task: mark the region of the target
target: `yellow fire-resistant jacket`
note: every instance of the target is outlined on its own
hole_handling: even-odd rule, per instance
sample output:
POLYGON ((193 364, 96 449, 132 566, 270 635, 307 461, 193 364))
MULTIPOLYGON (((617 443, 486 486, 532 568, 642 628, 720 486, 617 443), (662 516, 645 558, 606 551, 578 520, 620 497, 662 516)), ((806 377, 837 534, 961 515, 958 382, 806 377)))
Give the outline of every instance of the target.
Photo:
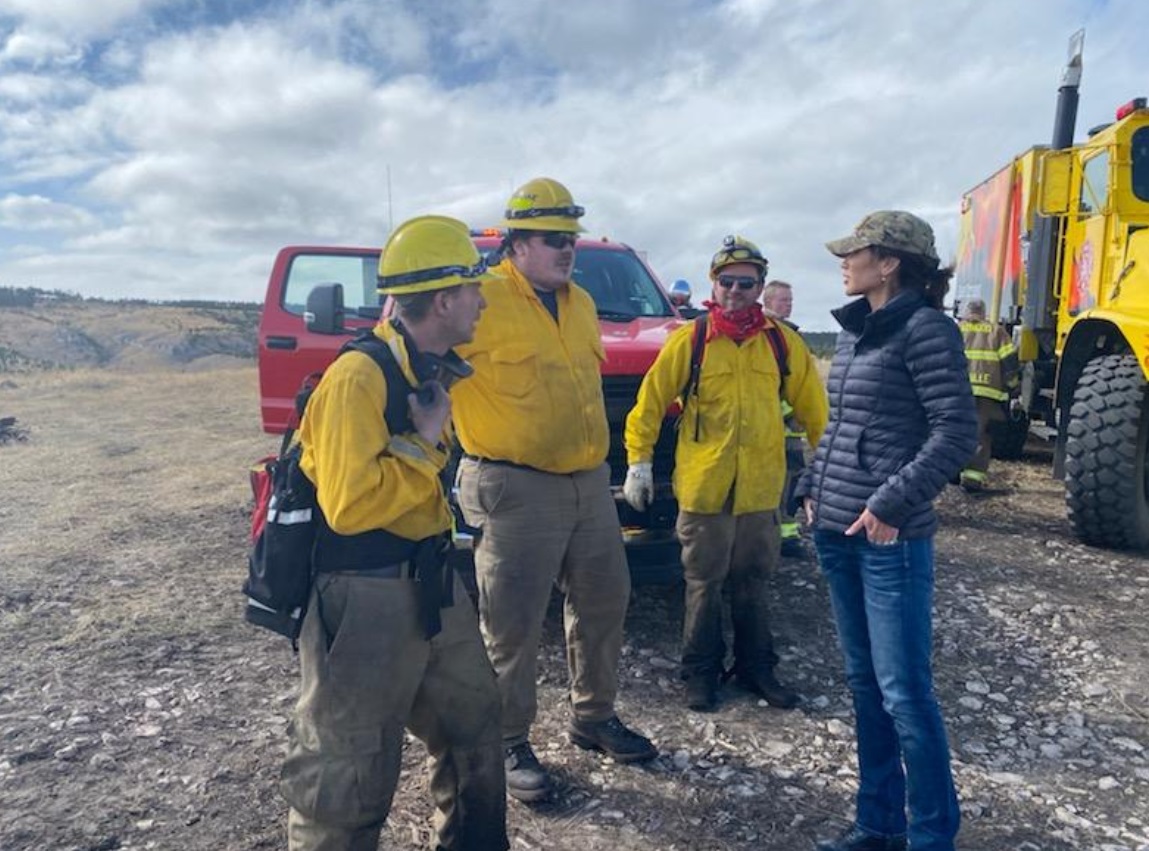
POLYGON ((513 462, 549 472, 564 474, 597 468, 606 458, 609 440, 600 369, 604 356, 593 298, 573 282, 557 291, 558 313, 557 323, 514 264, 507 259, 494 270, 503 276, 484 283, 483 295, 488 305, 480 317, 474 341, 456 350, 474 366, 474 375, 451 389, 454 424, 464 452, 480 457, 513 462))
MULTIPOLYGON (((452 521, 438 475, 448 459, 445 449, 431 445, 415 432, 391 436, 383 416, 388 390, 381 368, 365 353, 353 351, 338 357, 325 373, 307 404, 299 435, 303 446, 301 470, 316 485, 318 502, 330 527, 341 536, 381 529, 416 541, 448 530, 452 521)), ((375 327, 374 334, 388 343, 408 380, 417 385, 403 340, 387 321, 375 327)), ((449 427, 444 433, 442 444, 450 442, 449 427)))
POLYGON ((973 395, 1004 402, 1008 400, 1011 392, 1018 384, 1018 361, 1017 352, 1008 333, 998 324, 985 321, 964 320, 960 324, 968 364, 973 395))
MULTIPOLYGON (((732 487, 734 515, 778 508, 786 476, 782 411, 779 401, 780 370, 765 335, 760 333, 739 346, 727 337, 716 337, 705 344, 697 395, 686 400, 678 435, 673 487, 681 509, 702 514, 720 514, 732 487), (695 436, 695 405, 700 418, 698 440, 695 436)), ((691 323, 674 331, 643 381, 635 407, 627 418, 625 437, 629 464, 650 460, 667 407, 679 396, 689 377, 694 328, 691 323)), ((789 375, 780 395, 793 406, 795 415, 805 425, 811 444, 817 444, 828 420, 828 400, 811 354, 798 334, 782 326, 788 348, 789 375)))

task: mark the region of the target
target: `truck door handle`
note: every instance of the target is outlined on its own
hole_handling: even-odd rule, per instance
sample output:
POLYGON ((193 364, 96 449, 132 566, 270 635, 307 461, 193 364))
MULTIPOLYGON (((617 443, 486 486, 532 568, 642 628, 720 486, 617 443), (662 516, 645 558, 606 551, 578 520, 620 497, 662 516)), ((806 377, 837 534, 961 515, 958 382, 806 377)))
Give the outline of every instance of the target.
POLYGON ((266 347, 269 349, 292 350, 296 349, 297 345, 297 339, 293 336, 269 336, 266 340, 266 347))

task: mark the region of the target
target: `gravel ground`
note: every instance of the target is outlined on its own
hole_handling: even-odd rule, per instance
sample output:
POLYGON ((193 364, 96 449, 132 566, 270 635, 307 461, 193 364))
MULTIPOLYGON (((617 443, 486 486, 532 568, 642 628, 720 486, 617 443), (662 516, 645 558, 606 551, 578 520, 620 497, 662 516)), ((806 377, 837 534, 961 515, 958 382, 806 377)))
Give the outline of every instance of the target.
MULTIPOLYGON (((162 399, 142 398, 132 377, 23 379, 0 398, 28 431, 28 440, 0 447, 5 483, 0 522, 0 849, 242 849, 284 847, 284 807, 274 791, 285 727, 296 693, 296 663, 288 644, 242 623, 240 597, 246 518, 243 468, 271 443, 253 430, 251 411, 216 392, 224 380, 254 394, 254 371, 171 376, 162 399), (53 412, 67 408, 69 426, 53 412)), ((1069 539, 1058 485, 1047 476, 1049 454, 1038 448, 1021 462, 996 465, 997 491, 975 499, 953 488, 939 501, 944 524, 937 546, 936 682, 951 734, 964 817, 960 849, 1149 849, 1149 585, 1149 562, 1141 556, 1085 548, 1069 539)), ((676 661, 682 614, 680 587, 636 588, 627 624, 620 715, 655 738, 663 754, 648 767, 625 767, 568 745, 559 609, 552 605, 543 653, 536 749, 560 782, 555 800, 540 806, 509 806, 513 849, 803 849, 846 823, 855 786, 852 717, 822 580, 812 560, 785 560, 772 585, 784 679, 803 692, 805 704, 793 712, 776 711, 731 686, 712 716, 683 710, 676 661)), ((413 741, 383 847, 424 848, 429 814, 422 747, 413 741)))

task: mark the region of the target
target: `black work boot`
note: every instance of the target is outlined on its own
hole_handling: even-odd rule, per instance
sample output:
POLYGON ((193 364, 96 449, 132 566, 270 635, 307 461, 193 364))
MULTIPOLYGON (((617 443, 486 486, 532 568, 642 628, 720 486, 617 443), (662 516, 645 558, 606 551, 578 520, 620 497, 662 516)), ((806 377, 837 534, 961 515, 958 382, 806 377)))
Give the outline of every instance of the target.
POLYGON ((718 700, 718 673, 713 671, 701 671, 683 677, 685 684, 685 703, 690 710, 698 712, 711 712, 716 709, 718 700))
POLYGON ((596 722, 572 720, 569 732, 570 741, 581 748, 601 751, 606 753, 620 763, 631 763, 651 760, 658 755, 657 749, 648 738, 626 727, 615 715, 608 719, 596 722))
POLYGON ((979 493, 985 490, 986 486, 986 478, 985 474, 978 471, 964 470, 960 475, 960 482, 961 486, 966 492, 973 493, 979 493))
POLYGON ((816 848, 820 851, 904 851, 907 847, 907 840, 904 835, 896 836, 886 836, 867 833, 854 824, 835 839, 818 841, 816 848))
POLYGON ((796 536, 791 537, 784 537, 781 542, 781 556, 790 558, 803 559, 806 554, 805 547, 801 538, 796 536))
POLYGON ((734 676, 742 687, 762 697, 772 707, 783 709, 792 709, 800 703, 800 698, 798 694, 780 683, 776 678, 773 669, 765 666, 758 666, 750 669, 735 669, 734 676))
POLYGON ((534 802, 546 798, 550 792, 550 777, 537 758, 528 741, 506 748, 505 755, 506 789, 509 795, 517 800, 525 802, 534 802))

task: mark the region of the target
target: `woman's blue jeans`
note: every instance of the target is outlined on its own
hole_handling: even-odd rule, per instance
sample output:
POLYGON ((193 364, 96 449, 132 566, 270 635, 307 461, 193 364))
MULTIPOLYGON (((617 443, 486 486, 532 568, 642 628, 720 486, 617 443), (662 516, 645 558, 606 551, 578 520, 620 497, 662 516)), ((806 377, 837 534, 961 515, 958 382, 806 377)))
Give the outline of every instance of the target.
POLYGON ((933 572, 933 538, 914 539, 887 546, 870 545, 863 535, 849 536, 834 532, 815 531, 814 540, 823 573, 827 580, 856 715, 859 775, 856 823, 863 831, 888 836, 907 834, 912 851, 952 851, 960 820, 945 728, 933 690, 931 665, 933 572))

